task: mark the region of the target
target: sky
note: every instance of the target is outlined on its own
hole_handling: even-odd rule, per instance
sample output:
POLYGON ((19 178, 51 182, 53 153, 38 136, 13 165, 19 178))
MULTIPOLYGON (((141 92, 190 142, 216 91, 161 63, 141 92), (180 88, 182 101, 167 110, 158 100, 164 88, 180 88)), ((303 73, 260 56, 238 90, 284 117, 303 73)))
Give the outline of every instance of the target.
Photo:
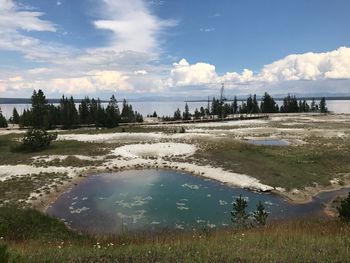
POLYGON ((108 99, 113 93, 120 97, 133 98, 155 96, 178 97, 205 97, 219 94, 220 87, 224 83, 226 96, 250 94, 262 94, 266 91, 272 94, 350 94, 350 0, 162 0, 0 0, 0 97, 29 97, 34 89, 43 89, 47 97, 56 98, 64 94, 80 98, 87 96, 108 99))

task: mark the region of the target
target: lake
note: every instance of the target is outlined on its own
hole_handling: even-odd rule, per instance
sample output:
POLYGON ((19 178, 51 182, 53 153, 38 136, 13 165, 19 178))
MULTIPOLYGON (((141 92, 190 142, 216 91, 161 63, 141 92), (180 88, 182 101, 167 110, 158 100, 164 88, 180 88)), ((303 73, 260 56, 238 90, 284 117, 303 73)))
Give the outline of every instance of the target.
POLYGON ((232 201, 240 195, 246 199, 249 205, 248 210, 253 211, 259 201, 263 202, 266 208, 270 213, 269 220, 275 220, 306 217, 321 217, 325 216, 323 211, 324 203, 332 199, 335 195, 346 192, 346 188, 339 191, 319 194, 312 202, 302 205, 292 205, 277 195, 253 192, 238 188, 231 188, 215 181, 208 180, 186 173, 170 170, 132 170, 113 173, 106 173, 90 176, 69 191, 63 194, 47 209, 47 213, 63 220, 74 229, 95 233, 105 234, 120 233, 126 230, 130 232, 139 231, 160 231, 166 229, 196 229, 224 227, 231 225, 230 214, 232 201))
MULTIPOLYGON (((159 116, 172 116, 178 107, 182 112, 185 106, 185 102, 181 101, 163 101, 157 102, 147 101, 145 102, 131 102, 133 109, 145 116, 152 114, 155 110, 159 116)), ((327 100, 327 106, 330 111, 337 113, 350 113, 350 100, 327 100)), ((6 118, 10 118, 12 115, 13 108, 16 107, 20 114, 25 109, 30 108, 31 104, 0 104, 0 109, 1 107, 3 113, 6 118)), ((207 102, 190 102, 188 103, 190 111, 193 112, 197 107, 198 109, 202 106, 207 108, 207 102)), ((121 108, 123 104, 119 103, 119 107, 121 108)), ((280 105, 281 100, 276 102, 280 105)), ((103 105, 107 106, 107 103, 103 103, 103 105)), ((308 101, 309 105, 312 101, 308 101)), ((78 103, 77 106, 78 109, 78 103)))

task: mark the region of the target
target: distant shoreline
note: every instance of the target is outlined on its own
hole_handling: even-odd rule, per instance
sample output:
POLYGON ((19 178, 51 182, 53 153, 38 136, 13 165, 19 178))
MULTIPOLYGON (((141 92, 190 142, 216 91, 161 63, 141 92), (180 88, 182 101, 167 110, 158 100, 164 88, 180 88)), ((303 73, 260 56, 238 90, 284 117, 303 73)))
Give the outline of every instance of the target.
MULTIPOLYGON (((208 102, 208 99, 202 99, 182 100, 184 99, 172 100, 167 99, 161 100, 157 100, 151 99, 147 100, 143 99, 137 100, 139 99, 127 99, 127 101, 134 102, 157 102, 161 101, 168 102, 208 102)), ((0 98, 0 104, 31 104, 31 99, 29 98, 0 98)), ((332 101, 341 100, 350 100, 350 96, 331 96, 329 97, 325 96, 326 100, 332 101)), ((297 100, 306 100, 308 101, 313 99, 318 100, 320 100, 324 97, 320 96, 311 97, 307 96, 309 97, 297 97, 297 100)), ((50 103, 55 103, 53 104, 60 103, 61 99, 55 98, 53 99, 47 99, 49 104, 50 103)), ((247 97, 238 97, 237 100, 240 101, 245 101, 247 97)), ((75 103, 80 103, 82 99, 74 99, 75 103)), ((275 101, 283 101, 283 98, 275 98, 275 101)), ((101 100, 102 103, 107 103, 110 101, 106 100, 101 100)), ((233 99, 225 99, 225 101, 233 101, 233 99)), ((256 99, 261 100, 261 96, 256 99)), ((211 100, 215 97, 210 97, 210 101, 211 100)))

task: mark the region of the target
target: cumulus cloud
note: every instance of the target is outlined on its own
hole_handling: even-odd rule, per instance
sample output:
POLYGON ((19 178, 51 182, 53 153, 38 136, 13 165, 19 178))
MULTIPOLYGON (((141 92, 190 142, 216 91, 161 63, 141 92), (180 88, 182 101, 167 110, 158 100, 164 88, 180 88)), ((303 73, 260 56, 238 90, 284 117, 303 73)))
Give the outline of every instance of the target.
POLYGON ((1 90, 13 90, 17 91, 21 89, 24 93, 27 89, 30 94, 33 89, 42 89, 46 91, 48 86, 50 88, 49 92, 56 92, 59 94, 66 94, 70 95, 79 94, 84 94, 84 95, 101 92, 107 92, 111 93, 118 92, 129 92, 133 90, 133 86, 128 81, 129 77, 118 71, 106 70, 104 71, 92 71, 73 77, 66 76, 54 78, 46 78, 42 79, 34 78, 23 78, 20 76, 11 77, 5 81, 0 81, 1 90))
POLYGON ((168 80, 168 85, 175 86, 185 86, 198 85, 209 84, 216 81, 217 77, 217 72, 216 74, 215 66, 207 63, 198 63, 190 65, 186 59, 181 59, 178 63, 174 63, 170 73, 170 77, 168 80))
POLYGON ((350 48, 344 47, 338 49, 330 52, 318 53, 293 54, 267 65, 263 66, 261 70, 255 73, 251 70, 245 68, 242 73, 234 72, 228 72, 221 75, 216 72, 215 66, 207 63, 202 63, 190 64, 184 59, 177 63, 174 63, 170 73, 170 78, 166 80, 166 85, 171 86, 189 86, 218 84, 224 82, 228 88, 234 88, 238 85, 253 85, 256 87, 266 88, 266 86, 278 85, 292 87, 285 83, 290 82, 296 86, 305 85, 305 81, 324 81, 350 79, 350 48), (295 84, 299 81, 300 85, 295 84))
POLYGON ((269 65, 264 66, 258 79, 265 81, 278 81, 301 80, 337 79, 350 79, 350 48, 345 47, 341 47, 338 49, 333 51, 322 53, 308 53, 296 55, 297 54, 290 55, 269 65))

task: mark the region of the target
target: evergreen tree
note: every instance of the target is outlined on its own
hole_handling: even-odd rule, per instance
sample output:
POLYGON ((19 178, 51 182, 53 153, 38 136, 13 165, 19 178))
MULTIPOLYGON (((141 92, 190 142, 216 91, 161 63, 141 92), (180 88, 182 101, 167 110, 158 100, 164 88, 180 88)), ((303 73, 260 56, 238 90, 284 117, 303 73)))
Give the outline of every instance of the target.
POLYGON ((240 104, 239 113, 242 114, 247 114, 248 113, 247 104, 244 102, 242 102, 241 106, 240 104))
POLYGON ((106 127, 111 128, 118 126, 118 124, 120 120, 120 115, 119 108, 117 102, 117 101, 114 95, 112 95, 109 104, 106 109, 106 127))
POLYGON ((97 107, 96 112, 95 126, 98 127, 105 127, 106 125, 106 112, 104 108, 102 107, 100 99, 98 97, 96 104, 97 107))
POLYGON ((337 209, 339 214, 339 218, 343 221, 348 222, 350 222, 350 191, 346 199, 342 200, 339 207, 337 209))
POLYGON ((273 113, 278 112, 278 106, 273 98, 266 92, 265 92, 261 102, 260 111, 263 113, 273 113))
POLYGON ((197 108, 196 108, 194 112, 194 117, 195 119, 199 119, 201 117, 201 113, 199 112, 197 108))
POLYGON ((70 129, 76 127, 78 123, 79 118, 77 109, 76 109, 73 97, 69 97, 71 98, 69 99, 63 95, 61 100, 60 101, 60 112, 61 124, 64 130, 65 129, 70 129))
POLYGON ((252 108, 252 113, 257 114, 255 113, 259 113, 259 106, 257 101, 256 94, 253 95, 252 108))
POLYGON ((143 122, 143 116, 139 113, 136 111, 135 112, 135 121, 141 123, 143 122))
POLYGON ((31 126, 35 127, 36 128, 44 128, 44 118, 47 118, 47 108, 48 104, 45 96, 42 90, 40 88, 37 93, 34 89, 33 94, 31 98, 32 105, 31 122, 31 126))
POLYGON ((93 119, 90 113, 90 101, 89 97, 85 97, 81 102, 79 106, 79 120, 80 124, 90 124, 94 123, 93 119))
POLYGON ((8 124, 6 118, 3 116, 1 108, 0 109, 0 128, 4 128, 8 127, 8 124))
POLYGON ((24 110, 21 116, 20 117, 19 126, 22 127, 27 127, 31 126, 31 111, 29 110, 24 109, 24 110))
POLYGON ((206 114, 206 109, 205 111, 204 107, 201 106, 200 109, 200 116, 204 117, 206 114))
POLYGON ((226 103, 223 105, 222 113, 222 117, 224 118, 228 116, 230 114, 232 114, 232 109, 231 105, 230 105, 226 103))
POLYGON ((221 104, 219 100, 214 98, 213 98, 211 106, 211 113, 212 115, 216 115, 221 116, 221 104))
POLYGON ((315 112, 316 110, 316 106, 315 99, 313 98, 311 103, 311 107, 310 108, 311 112, 315 112))
POLYGON ((299 112, 298 102, 295 96, 291 96, 289 95, 283 99, 283 104, 280 111, 283 113, 292 113, 299 112))
POLYGON ((248 212, 247 214, 246 209, 248 205, 246 200, 240 195, 238 199, 237 197, 234 203, 233 201, 231 215, 231 220, 233 224, 237 227, 244 227, 247 225, 247 221, 249 217, 248 212))
POLYGON ((17 107, 14 107, 12 117, 12 123, 15 124, 19 124, 19 121, 20 117, 16 108, 17 107))
POLYGON ((174 120, 181 120, 182 119, 181 114, 181 110, 180 112, 179 108, 175 111, 174 116, 174 120))
POLYGON ((326 106, 326 101, 325 97, 323 97, 320 102, 319 105, 319 109, 321 113, 327 113, 328 111, 327 107, 326 106))
POLYGON ((266 212, 265 208, 262 202, 260 200, 259 203, 257 205, 256 209, 253 214, 254 219, 256 224, 261 226, 266 225, 268 214, 268 212, 266 212))
POLYGON ((246 112, 247 114, 251 114, 253 111, 253 99, 251 94, 247 99, 246 104, 246 112))
POLYGON ((97 122, 97 111, 98 107, 97 102, 94 98, 92 98, 89 105, 89 119, 88 123, 91 124, 95 124, 96 126, 97 122))
POLYGON ((238 107, 237 98, 238 97, 234 96, 234 100, 232 104, 233 111, 233 115, 234 114, 238 113, 238 107))
POLYGON ((183 113, 183 120, 190 120, 190 116, 191 116, 189 112, 189 108, 187 102, 185 105, 185 111, 183 113))
POLYGON ((157 118, 158 116, 155 110, 152 116, 153 118, 157 118))

